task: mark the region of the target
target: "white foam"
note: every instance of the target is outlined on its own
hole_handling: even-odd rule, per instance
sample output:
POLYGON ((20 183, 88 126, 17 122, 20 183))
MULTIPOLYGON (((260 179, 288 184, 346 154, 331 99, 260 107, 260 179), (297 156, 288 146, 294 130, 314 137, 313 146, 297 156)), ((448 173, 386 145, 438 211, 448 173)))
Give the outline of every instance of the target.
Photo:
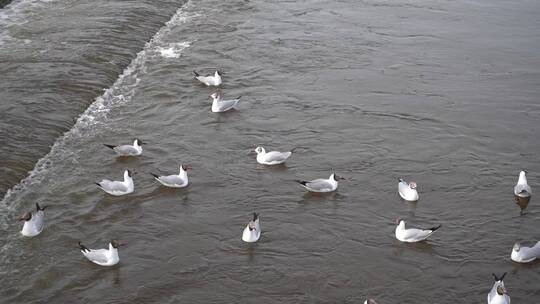
POLYGON ((173 43, 169 43, 167 47, 158 47, 157 51, 162 57, 169 58, 179 58, 181 55, 183 50, 187 48, 191 45, 191 42, 187 42, 173 43))
MULTIPOLYGON (((146 60, 150 57, 147 55, 157 52, 163 45, 163 39, 170 30, 175 26, 186 22, 199 15, 197 14, 190 15, 183 10, 189 5, 189 1, 177 10, 175 14, 153 37, 136 56, 111 87, 109 88, 100 96, 81 114, 72 128, 57 139, 48 154, 38 160, 32 171, 22 180, 16 185, 7 191, 4 197, 0 203, 7 205, 9 200, 15 195, 28 188, 29 185, 40 183, 44 178, 46 173, 53 163, 53 160, 60 160, 65 159, 66 150, 65 147, 71 142, 78 139, 83 135, 87 133, 85 130, 96 128, 98 124, 106 122, 107 115, 112 108, 130 101, 135 93, 139 82, 138 73, 144 72, 146 60)), ((190 46, 191 42, 182 42, 176 44, 183 47, 177 52, 180 52, 190 46)))

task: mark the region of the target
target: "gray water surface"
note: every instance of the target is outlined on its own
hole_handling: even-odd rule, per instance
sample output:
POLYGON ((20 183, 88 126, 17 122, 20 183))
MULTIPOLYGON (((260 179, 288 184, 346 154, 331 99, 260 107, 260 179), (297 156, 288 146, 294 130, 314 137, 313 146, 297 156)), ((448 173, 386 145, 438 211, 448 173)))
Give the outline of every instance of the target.
POLYGON ((101 1, 20 1, 7 6, 20 5, 0 27, 2 31, 0 98, 2 172, 0 181, 6 194, 0 205, 0 303, 362 303, 368 295, 382 303, 484 303, 493 283, 491 273, 509 272, 504 281, 514 303, 533 303, 540 295, 540 262, 522 266, 509 260, 514 241, 539 241, 540 208, 534 196, 525 215, 520 216, 511 191, 521 170, 526 168, 533 191, 539 188, 540 46, 540 4, 536 1, 353 1, 101 1), (212 90, 193 81, 192 70, 210 73, 217 68, 225 72, 222 90, 225 97, 243 96, 236 112, 218 114, 210 112, 212 90), (88 263, 76 247, 79 239, 91 248, 104 248, 113 237, 129 243, 120 249, 120 264, 110 269, 88 263), (427 227, 440 223, 444 226, 425 244, 401 244, 393 236, 396 216, 405 218, 410 225, 427 227), (45 232, 32 239, 22 238, 16 217, 37 203, 48 205, 45 232), (125 168, 135 171, 135 193, 120 197, 108 196, 93 184, 103 178, 120 179, 125 168), (323 196, 309 195, 293 180, 327 178, 333 172, 346 177, 336 193, 323 196), (278 151, 299 147, 284 167, 260 167, 248 152, 259 145, 278 151), (181 163, 192 164, 189 188, 177 190, 160 187, 148 172, 175 173, 181 163), (124 144, 137 137, 148 143, 141 158, 119 159, 102 144, 124 144), (263 233, 259 242, 249 246, 240 239, 252 211, 260 212, 263 233), (397 178, 417 181, 421 200, 416 205, 403 202, 397 194, 397 178))

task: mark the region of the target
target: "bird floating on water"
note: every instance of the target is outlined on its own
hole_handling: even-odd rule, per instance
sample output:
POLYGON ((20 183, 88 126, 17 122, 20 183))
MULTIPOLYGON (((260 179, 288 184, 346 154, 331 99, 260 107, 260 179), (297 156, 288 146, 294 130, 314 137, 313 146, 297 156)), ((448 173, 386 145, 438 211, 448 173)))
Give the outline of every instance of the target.
POLYGON ((101 188, 105 192, 115 196, 119 196, 131 193, 134 191, 134 184, 131 171, 129 170, 125 170, 124 175, 124 181, 112 181, 107 179, 103 179, 103 180, 95 184, 101 188))
POLYGON ((379 304, 373 299, 368 299, 364 301, 364 304, 379 304))
POLYGON ((240 100, 241 96, 238 96, 237 98, 229 100, 223 100, 221 94, 216 92, 214 92, 209 96, 213 99, 211 111, 215 113, 225 112, 235 108, 238 103, 240 100))
POLYGON ((178 188, 182 188, 188 186, 189 181, 188 178, 187 170, 188 170, 192 169, 190 165, 181 165, 180 167, 179 174, 174 175, 158 176, 157 174, 151 173, 150 174, 158 181, 163 185, 167 187, 178 188))
POLYGON ((133 143, 133 145, 121 145, 117 146, 105 144, 104 145, 109 148, 113 150, 120 156, 137 156, 141 155, 143 151, 142 146, 143 142, 139 139, 135 139, 133 143))
POLYGON ((412 202, 418 201, 419 197, 418 193, 416 189, 418 185, 414 182, 407 182, 400 178, 399 180, 398 187, 399 194, 404 200, 412 202))
POLYGON ((259 146, 254 150, 257 154, 257 158, 256 159, 259 164, 268 165, 273 165, 282 164, 291 156, 294 149, 290 150, 292 151, 284 152, 274 151, 266 152, 264 148, 259 146))
POLYGON ((90 249, 86 247, 80 242, 79 243, 80 250, 85 257, 90 261, 101 266, 112 266, 118 264, 120 260, 119 261, 118 246, 126 245, 116 240, 112 240, 109 244, 109 249, 90 249))
POLYGON ((540 257, 540 241, 533 246, 534 247, 530 247, 522 246, 520 242, 516 242, 514 246, 511 254, 511 258, 514 262, 523 263, 527 263, 531 262, 540 257))
POLYGON ((39 235, 43 231, 44 227, 44 210, 48 207, 46 206, 41 207, 37 202, 36 205, 36 210, 34 213, 30 212, 25 212, 23 215, 19 217, 18 221, 25 221, 21 233, 22 235, 28 237, 33 237, 39 235))
POLYGON ((256 242, 259 240, 261 234, 261 230, 259 222, 259 214, 257 213, 253 213, 253 219, 248 223, 243 232, 242 236, 242 240, 245 242, 251 243, 256 242))
POLYGON ((337 190, 338 186, 338 180, 344 180, 345 178, 339 176, 333 173, 328 179, 317 179, 310 181, 295 180, 299 183, 310 192, 323 193, 331 192, 337 190))
POLYGON ((498 277, 494 274, 492 274, 495 280, 495 282, 492 288, 487 297, 488 303, 489 304, 510 304, 510 298, 505 287, 504 288, 504 284, 503 280, 506 274, 506 272, 500 277, 498 277))
POLYGON ((195 79, 199 81, 207 86, 218 86, 222 84, 222 79, 221 75, 222 73, 218 71, 215 71, 214 75, 209 75, 203 76, 198 73, 199 72, 193 71, 194 75, 195 75, 195 79))
POLYGON ((427 229, 410 228, 408 229, 405 228, 405 220, 397 218, 396 222, 397 226, 395 230, 395 235, 398 240, 402 242, 418 242, 426 240, 432 233, 439 229, 443 225, 438 225, 438 226, 427 229))
POLYGON ((514 188, 515 199, 516 203, 520 207, 522 212, 528 206, 532 193, 531 187, 528 185, 526 175, 527 171, 521 171, 519 175, 518 181, 514 188))

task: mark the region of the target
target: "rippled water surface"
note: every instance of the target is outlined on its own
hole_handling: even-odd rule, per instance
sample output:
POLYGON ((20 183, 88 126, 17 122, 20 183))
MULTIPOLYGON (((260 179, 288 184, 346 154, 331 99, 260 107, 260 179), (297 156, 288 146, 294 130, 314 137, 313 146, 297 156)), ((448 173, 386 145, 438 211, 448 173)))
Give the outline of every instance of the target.
POLYGON ((525 215, 520 215, 511 193, 520 170, 526 169, 534 193, 540 179, 540 104, 538 100, 540 84, 540 3, 531 0, 417 1, 321 1, 122 1, 16 0, 0 11, 0 191, 4 198, 0 203, 0 303, 362 303, 368 295, 383 303, 483 303, 492 285, 491 273, 509 272, 504 281, 514 303, 533 303, 540 295, 540 263, 521 265, 509 261, 514 241, 539 241, 540 206, 534 196, 525 215), (192 69, 211 74, 216 68, 225 72, 222 90, 225 97, 243 96, 236 112, 218 114, 210 112, 212 90, 193 81, 192 69), (129 243, 120 249, 120 265, 105 269, 86 261, 76 247, 79 239, 92 248, 103 248, 113 237, 129 243), (400 244, 393 236, 395 217, 403 217, 413 226, 444 225, 429 241, 421 244, 400 244), (22 238, 16 217, 37 203, 48 205, 46 230, 36 238, 22 238), (346 177, 335 194, 320 196, 306 194, 294 180, 328 177, 333 171, 346 177), (135 171, 135 193, 119 197, 108 196, 93 184, 103 178, 120 179, 125 168, 135 171), (192 164, 189 188, 177 190, 160 187, 148 172, 173 173, 181 163, 192 164), (259 145, 278 150, 298 148, 286 165, 270 168, 257 165, 250 151, 259 145), (137 136, 147 143, 142 157, 121 160, 102 144, 127 143, 137 136), (258 244, 248 245, 239 238, 253 211, 260 212, 263 234, 258 244), (417 181, 421 199, 416 205, 403 202, 396 193, 398 177, 417 181))

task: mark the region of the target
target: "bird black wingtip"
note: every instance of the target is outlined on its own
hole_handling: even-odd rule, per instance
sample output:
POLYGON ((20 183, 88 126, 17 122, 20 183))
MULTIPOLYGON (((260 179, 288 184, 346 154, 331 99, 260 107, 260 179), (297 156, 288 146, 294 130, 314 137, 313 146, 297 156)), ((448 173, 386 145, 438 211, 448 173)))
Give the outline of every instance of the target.
POLYGON ((156 178, 159 178, 159 175, 155 174, 150 172, 151 175, 156 178))
POLYGON ((103 145, 111 149, 114 149, 116 147, 114 145, 104 144, 103 145))
POLYGON ((86 252, 86 251, 90 251, 87 247, 82 244, 81 241, 78 241, 79 249, 86 252))
POLYGON ((493 276, 495 281, 497 282, 498 281, 502 281, 506 275, 508 273, 506 272, 504 273, 503 273, 501 277, 499 277, 494 273, 492 273, 493 276))
POLYGON ((45 206, 41 207, 36 201, 36 211, 43 211, 49 206, 45 206))
POLYGON ((442 227, 442 224, 438 224, 440 225, 430 228, 431 231, 435 231, 442 227))
POLYGON ((294 181, 304 186, 308 183, 305 181, 300 180, 296 180, 294 181))
POLYGON ((195 77, 199 77, 201 75, 199 73, 194 70, 193 69, 193 74, 194 72, 195 77))

